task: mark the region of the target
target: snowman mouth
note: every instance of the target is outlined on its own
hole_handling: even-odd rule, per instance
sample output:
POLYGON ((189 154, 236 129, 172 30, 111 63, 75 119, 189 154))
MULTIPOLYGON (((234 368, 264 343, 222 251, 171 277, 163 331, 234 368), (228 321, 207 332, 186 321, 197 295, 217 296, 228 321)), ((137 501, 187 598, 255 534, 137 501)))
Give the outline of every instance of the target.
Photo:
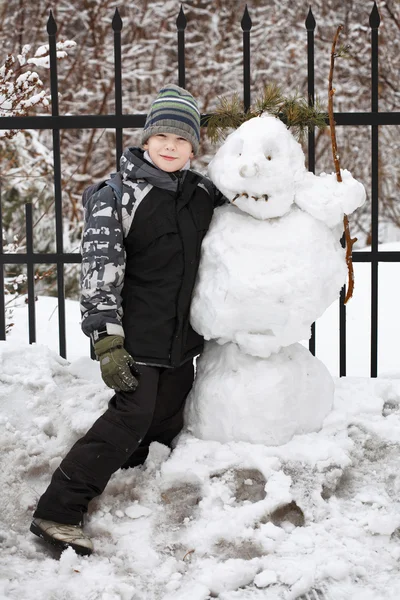
POLYGON ((261 200, 268 201, 269 197, 267 194, 264 194, 260 196, 250 195, 245 192, 243 193, 239 193, 235 195, 231 202, 235 202, 239 197, 250 198, 254 199, 256 201, 261 200))

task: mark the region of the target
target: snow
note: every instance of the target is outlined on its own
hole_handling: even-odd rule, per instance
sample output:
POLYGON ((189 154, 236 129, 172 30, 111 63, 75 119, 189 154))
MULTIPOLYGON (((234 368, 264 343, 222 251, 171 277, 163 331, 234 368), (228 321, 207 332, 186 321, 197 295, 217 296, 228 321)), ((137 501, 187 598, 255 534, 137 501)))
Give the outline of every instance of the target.
POLYGON ((251 119, 230 134, 211 162, 208 169, 210 178, 231 202, 235 198, 235 205, 256 218, 263 219, 281 216, 289 210, 294 201, 296 187, 306 173, 303 151, 281 121, 270 115, 251 119))
POLYGON ((100 379, 97 363, 84 356, 69 363, 44 345, 13 344, 11 340, 0 344, 1 468, 2 477, 1 500, 0 598, 8 599, 81 599, 83 589, 86 598, 104 600, 207 600, 214 596, 226 600, 270 598, 278 600, 298 597, 313 588, 325 590, 332 600, 358 598, 397 600, 400 587, 399 510, 400 378, 371 380, 357 377, 336 379, 335 405, 320 432, 296 435, 289 443, 276 447, 247 442, 201 441, 187 432, 181 435, 174 452, 155 442, 145 466, 115 473, 103 495, 92 503, 85 528, 95 543, 95 553, 89 558, 79 557, 70 549, 59 555, 28 532, 32 509, 64 453, 86 430, 106 406, 110 393, 100 379))
POLYGON ((209 174, 214 183, 236 207, 258 219, 270 219, 283 216, 296 204, 303 210, 333 228, 343 220, 344 214, 350 214, 365 202, 366 195, 363 185, 352 177, 348 170, 341 170, 342 182, 337 182, 335 174, 321 173, 318 177, 305 169, 305 157, 300 145, 282 122, 271 115, 263 114, 244 123, 229 135, 210 163, 209 174))
POLYGON ((196 382, 187 400, 186 422, 190 431, 197 437, 224 442, 232 440, 279 445, 291 440, 294 434, 311 432, 320 428, 332 405, 334 388, 330 374, 324 365, 316 359, 300 344, 293 344, 272 355, 266 360, 243 353, 237 345, 229 342, 222 346, 213 341, 206 344, 204 352, 198 362, 196 382))
MULTIPOLYGON (((0 599, 115 600, 285 600, 324 598, 331 600, 398 600, 400 588, 400 479, 398 466, 400 442, 400 371, 393 337, 398 304, 393 290, 379 308, 391 315, 391 329, 382 331, 381 340, 397 358, 379 365, 386 376, 373 380, 366 377, 330 378, 336 366, 330 335, 318 336, 319 353, 330 357, 325 366, 297 342, 301 326, 296 332, 296 343, 282 335, 284 320, 278 311, 279 350, 272 350, 268 359, 259 355, 259 345, 251 338, 252 352, 242 352, 240 345, 249 343, 245 335, 237 344, 209 342, 199 363, 195 387, 202 387, 200 403, 188 401, 189 427, 179 435, 173 451, 155 442, 144 466, 115 473, 102 496, 91 503, 84 528, 96 546, 92 557, 79 557, 70 549, 61 554, 29 533, 29 524, 36 502, 47 486, 52 473, 72 444, 81 437, 106 407, 112 392, 102 383, 97 363, 89 359, 89 343, 79 331, 79 303, 66 301, 69 362, 55 353, 57 320, 56 299, 39 297, 36 305, 38 344, 27 345, 27 306, 22 302, 13 307, 14 326, 7 342, 0 342, 1 515, 0 520, 0 599), (215 429, 204 437, 204 422, 215 429), (282 415, 282 422, 276 428, 276 417, 282 415)), ((267 268, 260 278, 257 268, 261 243, 251 262, 241 259, 258 241, 254 228, 238 241, 241 252, 232 255, 238 272, 247 277, 245 288, 273 275, 267 268)), ((290 223, 291 215, 304 220, 302 211, 291 202, 280 218, 289 225, 287 235, 295 238, 291 254, 285 256, 288 244, 282 244, 283 264, 293 263, 298 229, 290 223)), ((315 282, 317 299, 308 303, 320 315, 332 294, 321 267, 315 282), (318 295, 321 282, 325 299, 318 295)), ((307 253, 322 253, 332 230, 322 217, 303 214, 321 234, 317 248, 307 247, 307 253)), ((364 314, 354 305, 349 343, 359 345, 365 338, 364 314)), ((278 291, 289 306, 306 273, 299 260, 297 275, 278 291)), ((365 303, 369 274, 363 269, 356 281, 356 302, 365 303)), ((215 213, 245 222, 251 218, 241 207, 225 207, 215 213)), ((246 299, 237 290, 235 306, 254 297, 256 324, 264 318, 254 288, 246 299)), ((229 315, 223 326, 253 317, 248 304, 243 315, 229 315)), ((257 226, 267 226, 266 242, 275 234, 264 214, 257 226)), ((392 271, 382 269, 382 286, 393 285, 392 271)), ((334 194, 342 211, 348 195, 334 194)), ((215 278, 214 293, 225 284, 222 275, 215 278)), ((332 314, 328 310, 323 317, 325 334, 332 314)), ((248 321, 242 332, 253 332, 253 322, 248 321)), ((246 227, 234 225, 233 238, 246 227)), ((223 315, 213 321, 211 336, 223 315)), ((330 254, 336 256, 338 239, 330 254)), ((280 247, 278 235, 272 246, 280 247)), ((294 305, 293 314, 302 312, 294 305)))
POLYGON ((354 179, 349 171, 345 169, 340 170, 342 181, 337 182, 335 173, 327 174, 323 172, 318 177, 308 172, 298 187, 295 200, 297 205, 317 219, 322 221, 332 228, 342 223, 344 214, 348 215, 364 204, 366 197, 365 189, 361 183, 354 179))
POLYGON ((244 353, 266 358, 283 347, 309 338, 311 326, 337 298, 346 280, 347 270, 344 251, 340 243, 344 214, 350 214, 365 201, 365 188, 346 170, 342 171, 343 182, 338 183, 334 174, 317 176, 306 171, 304 164, 305 157, 300 145, 281 121, 269 115, 249 119, 231 134, 217 152, 209 167, 210 178, 232 203, 216 210, 209 230, 203 242, 200 266, 191 309, 191 321, 194 328, 208 340, 215 339, 218 343, 235 342, 244 353))
MULTIPOLYGON (((381 296, 380 318, 391 315, 390 324, 380 330, 380 372, 386 376, 371 381, 368 377, 366 310, 370 277, 368 265, 356 265, 356 292, 348 307, 350 360, 350 377, 335 380, 334 410, 326 417, 320 432, 297 435, 287 444, 275 446, 238 442, 202 441, 185 432, 171 455, 165 446, 154 444, 144 467, 115 473, 104 494, 92 503, 86 529, 95 542, 95 553, 89 558, 78 557, 71 549, 59 555, 28 532, 33 507, 65 452, 88 428, 105 407, 111 394, 100 379, 98 364, 89 358, 89 342, 79 329, 79 303, 66 300, 68 362, 57 355, 57 299, 40 296, 36 304, 38 345, 27 345, 27 306, 23 301, 14 310, 14 326, 7 342, 0 343, 0 437, 1 443, 0 598, 6 600, 81 599, 104 600, 209 600, 212 594, 223 600, 285 600, 299 596, 311 588, 323 590, 329 600, 397 600, 400 588, 399 510, 400 482, 398 467, 400 440, 400 370, 398 360, 399 323, 393 318, 398 306, 393 271, 398 265, 380 264, 380 285, 392 291, 381 296)), ((317 323, 317 350, 333 374, 336 370, 336 307, 331 307, 317 323)), ((398 250, 395 243, 387 249, 398 250)))
POLYGON ((295 207, 281 218, 258 220, 229 204, 216 210, 209 230, 202 244, 202 256, 191 308, 191 320, 195 329, 207 339, 216 339, 221 343, 234 340, 244 352, 267 358, 270 354, 298 341, 309 337, 311 325, 339 295, 340 290, 346 279, 347 270, 339 232, 336 237, 326 225, 295 207))
MULTIPOLYGON (((30 64, 34 64, 35 66, 50 69, 50 64, 49 45, 42 45, 37 49, 33 58, 29 58, 26 62, 30 64)), ((64 40, 56 43, 56 57, 59 59, 64 58, 69 55, 64 49, 71 49, 77 45, 75 41, 71 40, 64 40)))
POLYGON ((283 123, 274 117, 266 115, 250 119, 233 132, 217 152, 209 167, 211 179, 231 201, 217 210, 202 244, 201 259, 191 307, 191 321, 195 330, 209 340, 199 361, 196 382, 187 400, 186 422, 190 432, 204 440, 231 441, 249 441, 272 445, 287 443, 295 434, 319 431, 333 404, 333 382, 327 369, 298 343, 311 336, 311 326, 339 296, 347 275, 345 252, 340 243, 344 216, 365 202, 365 188, 346 171, 342 171, 342 182, 337 182, 335 174, 317 176, 305 170, 303 150, 283 123))

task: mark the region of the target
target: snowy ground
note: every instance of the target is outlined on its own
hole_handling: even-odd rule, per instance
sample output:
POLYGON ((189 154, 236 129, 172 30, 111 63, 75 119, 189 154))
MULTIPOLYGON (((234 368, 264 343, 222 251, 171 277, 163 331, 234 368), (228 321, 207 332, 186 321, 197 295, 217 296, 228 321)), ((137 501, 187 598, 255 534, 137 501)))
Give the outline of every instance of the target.
MULTIPOLYGON (((400 379, 399 344, 398 293, 392 281, 399 281, 397 265, 381 265, 381 289, 392 291, 381 295, 380 378, 368 379, 368 265, 357 265, 356 294, 348 309, 350 343, 348 379, 336 379, 335 407, 319 433, 298 436, 280 448, 240 443, 205 442, 183 434, 171 456, 166 448, 155 443, 144 467, 116 473, 101 498, 92 503, 86 527, 95 544, 95 554, 88 558, 77 557, 71 549, 60 555, 28 532, 32 510, 64 453, 104 409, 111 393, 100 380, 97 364, 90 360, 87 339, 80 334, 77 303, 68 302, 68 362, 57 355, 55 299, 42 298, 36 303, 39 345, 26 345, 26 304, 14 311, 15 328, 7 342, 0 342, 0 442, 1 446, 0 563, 0 600, 211 600, 289 600, 297 598, 340 600, 398 600, 400 593, 400 379)), ((335 325, 337 308, 331 308, 318 325, 317 352, 334 374, 337 368, 335 325)))

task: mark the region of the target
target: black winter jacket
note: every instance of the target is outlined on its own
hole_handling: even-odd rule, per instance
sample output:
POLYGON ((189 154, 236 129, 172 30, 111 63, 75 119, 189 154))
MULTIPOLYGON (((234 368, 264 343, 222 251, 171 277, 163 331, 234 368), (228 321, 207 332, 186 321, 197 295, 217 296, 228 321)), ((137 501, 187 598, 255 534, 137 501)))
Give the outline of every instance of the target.
POLYGON ((201 243, 208 229, 215 206, 222 204, 225 200, 209 181, 194 171, 188 170, 173 174, 162 171, 145 160, 141 149, 133 148, 126 151, 121 159, 121 173, 124 185, 121 200, 106 186, 94 194, 85 204, 85 227, 82 245, 81 307, 83 331, 95 341, 101 333, 125 335, 125 347, 138 363, 175 367, 201 353, 204 339, 191 328, 189 321, 190 302, 199 264, 201 243))

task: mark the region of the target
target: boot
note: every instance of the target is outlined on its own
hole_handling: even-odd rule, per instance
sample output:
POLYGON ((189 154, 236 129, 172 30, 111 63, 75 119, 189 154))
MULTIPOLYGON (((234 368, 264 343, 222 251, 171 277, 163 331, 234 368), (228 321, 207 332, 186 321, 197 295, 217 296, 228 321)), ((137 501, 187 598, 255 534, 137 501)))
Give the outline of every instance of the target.
POLYGON ((36 518, 31 522, 30 531, 47 542, 63 550, 71 547, 78 555, 90 555, 93 551, 93 545, 91 540, 84 534, 81 526, 75 525, 63 524, 38 518, 36 518))

